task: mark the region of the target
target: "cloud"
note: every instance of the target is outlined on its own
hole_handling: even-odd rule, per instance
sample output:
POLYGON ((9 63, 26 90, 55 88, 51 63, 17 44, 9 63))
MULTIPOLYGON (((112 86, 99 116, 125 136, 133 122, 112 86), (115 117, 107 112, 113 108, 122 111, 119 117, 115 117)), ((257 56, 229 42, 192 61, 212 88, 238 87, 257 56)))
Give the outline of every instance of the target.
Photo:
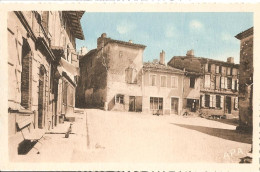
POLYGON ((166 37, 171 38, 171 37, 175 37, 176 35, 176 28, 172 25, 167 25, 165 29, 165 33, 164 31, 166 37))
POLYGON ((136 27, 135 23, 129 22, 131 21, 124 20, 122 21, 118 24, 116 30, 119 32, 117 33, 124 34, 125 34, 135 29, 136 27))
POLYGON ((196 20, 192 20, 189 25, 190 29, 193 30, 199 31, 203 29, 204 26, 203 25, 200 21, 196 20))
POLYGON ((226 42, 237 43, 238 45, 239 42, 235 37, 228 33, 222 32, 221 35, 221 40, 226 42))

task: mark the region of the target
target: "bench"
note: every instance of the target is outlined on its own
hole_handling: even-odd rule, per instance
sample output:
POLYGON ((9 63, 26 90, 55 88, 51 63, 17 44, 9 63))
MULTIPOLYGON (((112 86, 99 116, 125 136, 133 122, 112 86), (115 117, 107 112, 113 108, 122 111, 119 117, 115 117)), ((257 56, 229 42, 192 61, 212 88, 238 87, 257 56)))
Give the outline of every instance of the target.
MULTIPOLYGON (((39 143, 38 142, 42 144, 40 141, 43 137, 45 133, 45 131, 41 129, 32 129, 32 125, 34 127, 33 119, 29 117, 27 118, 25 117, 21 120, 16 122, 18 132, 19 131, 21 131, 24 141, 29 141, 31 143, 36 142, 34 143, 39 143)), ((37 150, 37 154, 41 153, 40 152, 38 148, 34 147, 35 144, 31 147, 37 150)))

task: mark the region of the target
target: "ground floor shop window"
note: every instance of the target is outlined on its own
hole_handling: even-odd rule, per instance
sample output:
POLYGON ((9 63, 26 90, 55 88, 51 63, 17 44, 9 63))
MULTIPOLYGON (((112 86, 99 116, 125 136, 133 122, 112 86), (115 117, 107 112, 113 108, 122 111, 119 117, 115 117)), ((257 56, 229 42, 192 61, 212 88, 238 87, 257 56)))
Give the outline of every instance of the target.
POLYGON ((159 108, 159 110, 163 109, 163 98, 155 97, 150 97, 150 109, 154 110, 158 110, 159 108))
POLYGON ((124 104, 124 95, 119 94, 117 95, 116 96, 116 103, 123 104, 124 104))

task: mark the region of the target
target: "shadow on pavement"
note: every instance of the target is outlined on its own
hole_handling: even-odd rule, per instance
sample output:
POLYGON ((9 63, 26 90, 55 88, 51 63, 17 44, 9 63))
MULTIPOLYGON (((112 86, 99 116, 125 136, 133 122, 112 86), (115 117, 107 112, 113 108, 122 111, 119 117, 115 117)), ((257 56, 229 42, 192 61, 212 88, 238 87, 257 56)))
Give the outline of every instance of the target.
POLYGON ((251 144, 252 142, 252 135, 250 134, 242 133, 235 130, 225 129, 217 128, 213 128, 201 126, 189 125, 184 124, 180 124, 170 123, 172 124, 181 127, 189 129, 198 131, 209 135, 217 137, 228 140, 244 143, 251 144))

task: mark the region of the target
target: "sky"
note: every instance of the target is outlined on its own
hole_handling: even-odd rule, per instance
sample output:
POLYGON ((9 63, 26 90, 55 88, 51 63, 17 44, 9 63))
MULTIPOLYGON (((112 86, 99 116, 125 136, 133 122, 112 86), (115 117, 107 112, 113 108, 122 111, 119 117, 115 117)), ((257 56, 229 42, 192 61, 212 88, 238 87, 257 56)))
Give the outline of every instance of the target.
POLYGON ((194 51, 194 55, 198 57, 203 57, 226 61, 227 57, 234 57, 235 63, 239 63, 240 41, 233 36, 253 26, 253 13, 244 12, 244 13, 239 12, 239 13, 232 12, 226 13, 222 12, 216 13, 195 12, 185 13, 178 12, 174 13, 165 13, 159 12, 147 13, 100 13, 86 12, 81 19, 81 23, 85 39, 86 40, 76 40, 77 50, 84 45, 88 50, 95 49, 97 45, 97 39, 102 33, 106 33, 108 37, 118 40, 127 41, 132 40, 133 43, 140 44, 147 46, 144 52, 144 56, 143 61, 151 61, 154 59, 159 59, 159 55, 162 50, 165 50, 166 63, 174 56, 185 56, 188 50, 193 49, 194 51))

